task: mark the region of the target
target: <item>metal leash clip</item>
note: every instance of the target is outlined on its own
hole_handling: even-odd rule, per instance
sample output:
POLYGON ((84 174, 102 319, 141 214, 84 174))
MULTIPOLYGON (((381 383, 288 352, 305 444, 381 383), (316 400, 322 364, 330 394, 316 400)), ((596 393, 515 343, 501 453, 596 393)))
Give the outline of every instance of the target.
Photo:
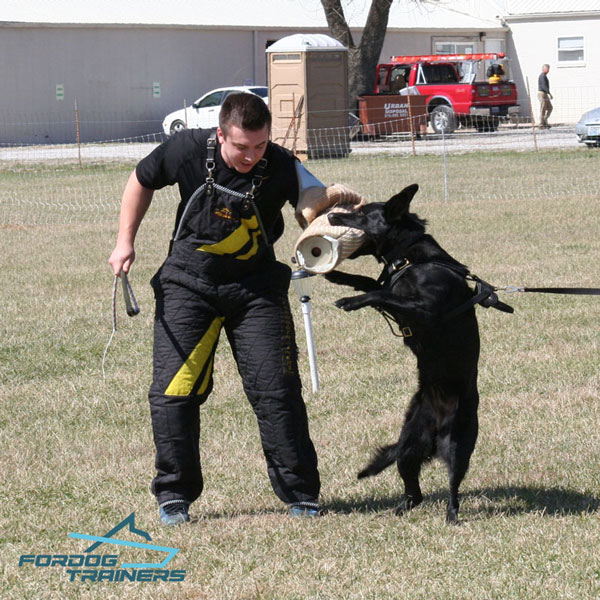
POLYGON ((521 292, 525 291, 523 287, 513 286, 507 286, 503 288, 497 288, 497 290, 501 290, 506 292, 507 293, 514 293, 521 292))

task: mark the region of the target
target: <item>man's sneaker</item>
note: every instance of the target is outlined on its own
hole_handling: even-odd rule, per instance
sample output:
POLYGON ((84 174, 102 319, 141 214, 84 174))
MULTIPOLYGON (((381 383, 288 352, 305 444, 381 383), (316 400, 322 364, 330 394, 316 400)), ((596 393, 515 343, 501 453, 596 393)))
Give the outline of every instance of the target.
POLYGON ((163 505, 159 506, 159 515, 160 521, 163 525, 172 526, 178 525, 185 522, 189 522, 190 518, 188 512, 188 502, 176 500, 164 503, 163 505))
POLYGON ((320 511, 318 503, 310 502, 298 502, 290 505, 289 514, 293 517, 316 517, 321 516, 321 511, 320 511))

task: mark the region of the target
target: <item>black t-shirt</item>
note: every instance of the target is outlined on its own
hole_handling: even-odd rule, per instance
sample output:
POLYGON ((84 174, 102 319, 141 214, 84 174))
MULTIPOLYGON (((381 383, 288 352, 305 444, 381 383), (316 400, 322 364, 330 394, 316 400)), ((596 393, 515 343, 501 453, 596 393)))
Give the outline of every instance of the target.
MULTIPOLYGON (((181 200, 177 210, 175 231, 187 203, 192 194, 204 183, 207 175, 206 164, 207 142, 212 130, 190 129, 176 133, 137 164, 136 173, 139 183, 146 188, 157 190, 169 185, 178 184, 181 200)), ((295 207, 298 200, 299 189, 295 166, 296 159, 289 151, 269 141, 264 157, 268 161, 262 177, 262 184, 255 193, 256 204, 271 243, 281 235, 283 228, 281 209, 287 200, 295 207)), ((215 168, 213 174, 216 183, 224 187, 243 193, 251 190, 252 180, 258 167, 245 174, 240 173, 228 167, 221 156, 220 147, 218 143, 215 153, 215 168)))

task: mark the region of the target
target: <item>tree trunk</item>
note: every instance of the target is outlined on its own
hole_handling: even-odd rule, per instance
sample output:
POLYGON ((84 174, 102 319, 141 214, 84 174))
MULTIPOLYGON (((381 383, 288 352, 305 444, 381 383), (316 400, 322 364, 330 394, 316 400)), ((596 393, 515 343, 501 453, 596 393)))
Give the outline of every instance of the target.
POLYGON ((384 42, 391 5, 393 0, 372 0, 371 5, 360 42, 357 47, 354 43, 350 29, 345 18, 341 0, 321 0, 325 13, 328 25, 332 36, 346 46, 349 50, 349 109, 355 109, 358 95, 372 93, 374 85, 375 71, 384 42))

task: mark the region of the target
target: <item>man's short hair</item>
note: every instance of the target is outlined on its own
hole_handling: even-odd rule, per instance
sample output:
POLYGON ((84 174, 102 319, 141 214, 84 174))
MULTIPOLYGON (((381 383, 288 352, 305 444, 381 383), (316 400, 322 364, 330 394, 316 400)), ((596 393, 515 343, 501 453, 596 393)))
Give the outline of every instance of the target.
POLYGON ((219 127, 226 137, 230 125, 234 125, 242 129, 253 131, 257 131, 262 129, 267 125, 270 131, 272 121, 271 114, 265 102, 258 96, 252 93, 247 93, 243 92, 230 94, 223 102, 219 116, 219 127))

